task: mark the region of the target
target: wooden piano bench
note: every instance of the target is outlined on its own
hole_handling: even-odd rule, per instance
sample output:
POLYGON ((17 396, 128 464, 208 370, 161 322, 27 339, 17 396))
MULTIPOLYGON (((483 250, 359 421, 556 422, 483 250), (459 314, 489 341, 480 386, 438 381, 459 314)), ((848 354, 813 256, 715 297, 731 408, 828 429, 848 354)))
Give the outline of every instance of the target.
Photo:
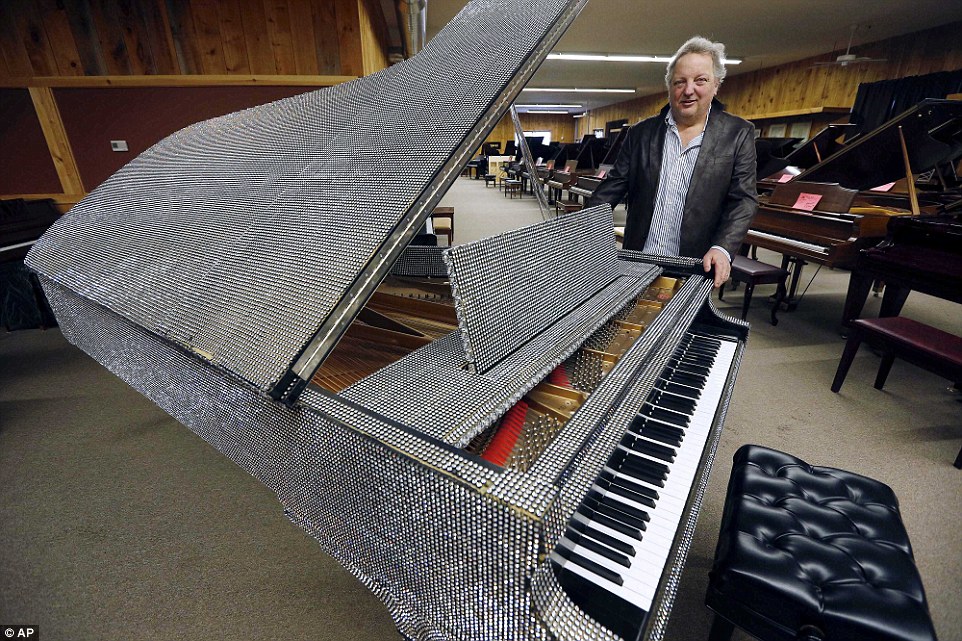
MULTIPOLYGON (((850 332, 831 387, 832 392, 839 392, 862 341, 866 341, 882 349, 882 358, 874 385, 875 389, 882 389, 896 357, 951 380, 958 389, 962 389, 962 338, 906 317, 895 316, 891 317, 857 319, 851 322, 850 332)), ((962 470, 962 449, 953 464, 962 470)))
MULTIPOLYGON (((746 283, 741 320, 746 320, 747 314, 751 301, 755 286, 759 284, 777 284, 776 297, 771 312, 771 325, 777 325, 778 321, 776 314, 779 307, 786 297, 786 282, 789 272, 785 269, 743 256, 735 255, 731 267, 731 281, 746 283)), ((723 300, 725 285, 723 284, 719 290, 719 300, 723 300)))
POLYGON ((485 174, 484 179, 485 183, 485 187, 493 186, 497 186, 497 174, 485 174))
POLYGON ((756 445, 744 445, 735 454, 713 567, 709 575, 706 604, 715 614, 710 641, 728 641, 736 625, 762 641, 936 641, 921 579, 914 562, 910 541, 900 517, 897 498, 891 488, 879 481, 840 469, 812 466, 794 456, 756 445))
POLYGON ((516 193, 521 198, 521 192, 522 182, 519 180, 508 179, 503 181, 504 195, 508 197, 509 193, 512 199, 516 193))

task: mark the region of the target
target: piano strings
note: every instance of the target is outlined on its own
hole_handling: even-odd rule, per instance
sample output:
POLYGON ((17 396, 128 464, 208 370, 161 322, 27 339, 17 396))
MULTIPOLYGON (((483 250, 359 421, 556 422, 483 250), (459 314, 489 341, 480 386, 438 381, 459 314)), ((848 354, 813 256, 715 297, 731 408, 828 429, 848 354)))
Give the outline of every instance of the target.
POLYGON ((567 422, 631 346, 638 340, 666 303, 683 284, 684 280, 662 276, 653 281, 645 292, 589 337, 576 352, 525 395, 498 421, 472 439, 465 449, 499 466, 523 472, 528 470, 567 422))

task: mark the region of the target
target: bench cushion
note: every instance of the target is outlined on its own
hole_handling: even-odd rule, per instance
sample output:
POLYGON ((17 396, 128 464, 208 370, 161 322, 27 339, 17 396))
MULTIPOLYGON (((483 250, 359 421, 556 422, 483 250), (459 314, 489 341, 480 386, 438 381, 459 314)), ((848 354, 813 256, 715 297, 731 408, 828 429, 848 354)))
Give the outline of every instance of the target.
POLYGON ((765 278, 766 279, 772 279, 767 282, 776 282, 788 273, 785 269, 739 255, 736 255, 732 261, 732 273, 740 272, 745 276, 754 280, 765 278))
POLYGON ((792 639, 803 625, 815 625, 829 639, 858 641, 935 640, 922 583, 913 560, 910 542, 900 519, 897 498, 889 486, 864 476, 837 469, 811 466, 794 456, 750 444, 736 452, 707 599, 710 608, 761 639, 792 639))
POLYGON ((927 353, 958 367, 962 367, 962 338, 906 317, 865 318, 853 321, 853 325, 859 328, 869 336, 875 335, 890 343, 917 351, 927 353))

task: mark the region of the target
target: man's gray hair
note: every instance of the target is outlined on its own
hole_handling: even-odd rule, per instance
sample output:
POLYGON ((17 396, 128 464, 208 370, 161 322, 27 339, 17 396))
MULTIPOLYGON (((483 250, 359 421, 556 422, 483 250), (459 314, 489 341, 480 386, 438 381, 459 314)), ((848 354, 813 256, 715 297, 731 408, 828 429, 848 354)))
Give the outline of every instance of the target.
POLYGON ((725 54, 725 45, 721 43, 712 41, 700 36, 694 36, 684 43, 674 55, 668 64, 665 79, 666 85, 670 90, 672 78, 677 60, 685 55, 693 53, 710 55, 713 62, 713 73, 719 84, 723 81, 726 75, 726 69, 724 64, 725 54))

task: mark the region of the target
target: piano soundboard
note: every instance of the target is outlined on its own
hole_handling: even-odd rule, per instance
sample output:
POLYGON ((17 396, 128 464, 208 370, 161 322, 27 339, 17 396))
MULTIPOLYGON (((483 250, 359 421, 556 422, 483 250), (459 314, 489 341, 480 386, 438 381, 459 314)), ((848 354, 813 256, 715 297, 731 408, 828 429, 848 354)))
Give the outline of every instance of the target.
POLYGON ((748 324, 718 314, 709 298, 713 287, 697 259, 659 258, 618 250, 607 204, 453 248, 410 246, 426 218, 583 5, 585 0, 473 0, 419 55, 363 79, 202 122, 162 140, 121 169, 53 225, 26 256, 49 298, 66 337, 272 489, 287 514, 384 603, 405 638, 604 641, 663 638, 747 338, 748 324), (384 161, 384 145, 407 149, 404 159, 384 161), (377 190, 360 178, 378 176, 377 190))

